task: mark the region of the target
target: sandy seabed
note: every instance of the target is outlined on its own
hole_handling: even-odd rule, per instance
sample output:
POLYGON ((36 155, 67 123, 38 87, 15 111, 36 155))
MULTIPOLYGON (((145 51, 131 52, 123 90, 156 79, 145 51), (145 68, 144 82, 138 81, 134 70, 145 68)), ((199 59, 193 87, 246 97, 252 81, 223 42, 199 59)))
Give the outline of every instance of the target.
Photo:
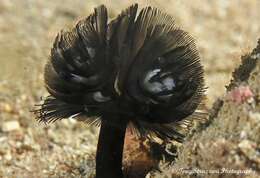
MULTIPOLYGON (((53 40, 58 32, 62 29, 71 27, 80 19, 90 14, 95 6, 102 4, 106 4, 112 17, 134 1, 91 1, 77 0, 73 1, 66 0, 46 1, 28 0, 0 0, 0 139, 0 177, 8 178, 17 177, 31 178, 64 177, 91 177, 93 173, 94 161, 97 139, 98 129, 86 126, 82 123, 71 120, 65 120, 49 125, 40 124, 35 121, 34 116, 30 111, 36 103, 40 101, 41 96, 47 95, 43 82, 43 67, 49 55, 53 40)), ((175 19, 177 24, 195 37, 201 56, 202 62, 205 68, 205 77, 208 88, 206 105, 210 108, 216 100, 221 100, 222 104, 217 107, 218 113, 208 127, 200 130, 184 143, 182 151, 178 152, 179 158, 173 166, 168 167, 161 163, 160 167, 164 173, 152 172, 146 177, 158 177, 175 175, 182 177, 196 175, 191 173, 183 174, 173 171, 186 169, 191 172, 195 170, 194 164, 198 165, 197 170, 221 170, 222 168, 238 170, 243 168, 253 170, 255 174, 244 175, 240 174, 239 176, 257 177, 259 170, 259 99, 259 84, 257 78, 253 82, 252 76, 259 76, 259 69, 242 85, 248 86, 253 93, 255 108, 247 102, 240 105, 234 105, 234 101, 226 100, 226 85, 229 85, 234 69, 240 65, 242 55, 250 54, 257 44, 257 40, 260 36, 260 1, 256 0, 218 1, 198 0, 162 0, 150 1, 138 1, 142 6, 151 5, 158 7, 172 15, 175 19), (233 167, 229 167, 231 163, 238 163, 233 167), (243 119, 234 121, 238 116, 243 119), (221 124, 225 123, 225 127, 221 124)), ((211 177, 223 176, 223 174, 210 174, 211 177)), ((226 175, 238 176, 235 174, 225 174, 226 175)), ((232 86, 228 91, 233 91, 232 86)), ((237 81, 240 87, 241 81, 237 81)))

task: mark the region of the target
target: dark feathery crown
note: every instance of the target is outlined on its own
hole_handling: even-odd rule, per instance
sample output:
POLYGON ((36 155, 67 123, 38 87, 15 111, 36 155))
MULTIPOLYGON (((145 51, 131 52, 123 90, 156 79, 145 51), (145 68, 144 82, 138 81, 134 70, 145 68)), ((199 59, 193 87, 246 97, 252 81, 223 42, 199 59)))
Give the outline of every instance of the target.
POLYGON ((180 127, 189 125, 191 117, 199 119, 202 113, 198 110, 204 95, 204 88, 203 70, 198 52, 193 38, 186 32, 177 27, 172 17, 155 8, 147 7, 137 13, 138 6, 135 4, 126 9, 117 17, 108 24, 107 8, 103 5, 96 8, 94 13, 77 23, 75 27, 69 31, 61 31, 55 39, 50 58, 45 67, 44 77, 47 90, 50 94, 40 106, 40 108, 34 111, 39 121, 50 122, 70 117, 80 118, 89 123, 98 123, 99 119, 105 119, 101 116, 107 115, 112 117, 105 117, 107 121, 114 125, 120 122, 114 115, 121 115, 120 119, 126 119, 130 121, 128 126, 133 126, 142 136, 154 135, 164 138, 173 138, 180 141, 183 136, 179 131, 180 127))

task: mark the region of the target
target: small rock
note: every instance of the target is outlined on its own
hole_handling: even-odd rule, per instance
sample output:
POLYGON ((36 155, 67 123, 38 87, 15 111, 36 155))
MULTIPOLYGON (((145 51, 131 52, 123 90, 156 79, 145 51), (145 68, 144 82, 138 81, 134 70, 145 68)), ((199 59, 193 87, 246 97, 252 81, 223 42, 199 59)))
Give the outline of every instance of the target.
POLYGON ((258 123, 260 122, 260 113, 258 112, 251 112, 250 110, 249 114, 250 118, 254 120, 258 123))
POLYGON ((256 148, 257 148, 256 143, 253 142, 249 140, 245 140, 241 141, 238 145, 238 146, 241 151, 248 159, 253 160, 256 162, 260 163, 260 160, 257 155, 256 148))
POLYGON ((4 160, 5 159, 9 161, 12 160, 12 156, 10 152, 11 151, 7 152, 4 156, 4 160))
POLYGON ((248 138, 247 137, 247 132, 243 130, 242 132, 241 130, 240 137, 242 139, 248 138))
POLYGON ((242 141, 238 144, 238 146, 239 148, 246 153, 247 152, 252 149, 254 149, 255 145, 254 143, 248 140, 244 140, 242 141))
POLYGON ((18 121, 6 121, 8 122, 4 122, 2 126, 2 131, 4 132, 8 132, 16 130, 19 130, 20 129, 20 125, 18 121))
POLYGON ((7 139, 7 137, 0 137, 0 143, 6 141, 7 139))
POLYGON ((1 103, 0 108, 0 109, 2 112, 11 113, 13 112, 13 108, 7 103, 1 103))

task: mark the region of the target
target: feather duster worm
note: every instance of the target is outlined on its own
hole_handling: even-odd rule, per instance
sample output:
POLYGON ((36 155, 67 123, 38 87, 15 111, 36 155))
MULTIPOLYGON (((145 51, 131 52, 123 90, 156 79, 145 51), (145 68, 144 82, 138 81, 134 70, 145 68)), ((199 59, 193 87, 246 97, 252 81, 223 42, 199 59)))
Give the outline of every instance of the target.
POLYGON ((117 178, 122 178, 122 154, 126 127, 130 127, 142 136, 148 137, 155 136, 165 139, 174 139, 180 142, 184 136, 179 130, 189 125, 191 116, 196 119, 201 118, 201 113, 198 109, 204 94, 203 68, 200 62, 200 58, 193 39, 189 34, 176 26, 172 17, 155 8, 147 7, 137 13, 138 5, 136 4, 126 9, 116 18, 108 23, 107 9, 103 5, 96 8, 93 14, 86 18, 79 21, 74 28, 69 31, 61 31, 57 36, 54 42, 50 58, 45 67, 44 77, 47 90, 50 94, 39 107, 34 111, 39 121, 48 123, 70 117, 79 118, 90 124, 101 124, 96 160, 96 178, 110 177, 117 178))

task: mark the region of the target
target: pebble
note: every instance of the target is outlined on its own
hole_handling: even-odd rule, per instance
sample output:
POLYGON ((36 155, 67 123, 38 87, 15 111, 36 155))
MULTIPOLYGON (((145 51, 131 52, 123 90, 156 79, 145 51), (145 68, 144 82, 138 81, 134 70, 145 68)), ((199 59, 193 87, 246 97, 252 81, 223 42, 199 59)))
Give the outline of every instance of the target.
POLYGON ((1 103, 0 106, 0 110, 3 112, 12 113, 13 111, 12 107, 7 103, 1 103))
POLYGON ((256 162, 260 162, 260 159, 255 155, 257 154, 256 149, 257 146, 256 143, 253 142, 249 140, 245 140, 241 141, 238 145, 239 148, 243 154, 247 156, 250 160, 254 160, 256 162))
POLYGON ((15 121, 8 121, 3 123, 1 129, 3 132, 8 132, 16 130, 19 130, 20 129, 20 125, 19 122, 14 120, 15 121))

